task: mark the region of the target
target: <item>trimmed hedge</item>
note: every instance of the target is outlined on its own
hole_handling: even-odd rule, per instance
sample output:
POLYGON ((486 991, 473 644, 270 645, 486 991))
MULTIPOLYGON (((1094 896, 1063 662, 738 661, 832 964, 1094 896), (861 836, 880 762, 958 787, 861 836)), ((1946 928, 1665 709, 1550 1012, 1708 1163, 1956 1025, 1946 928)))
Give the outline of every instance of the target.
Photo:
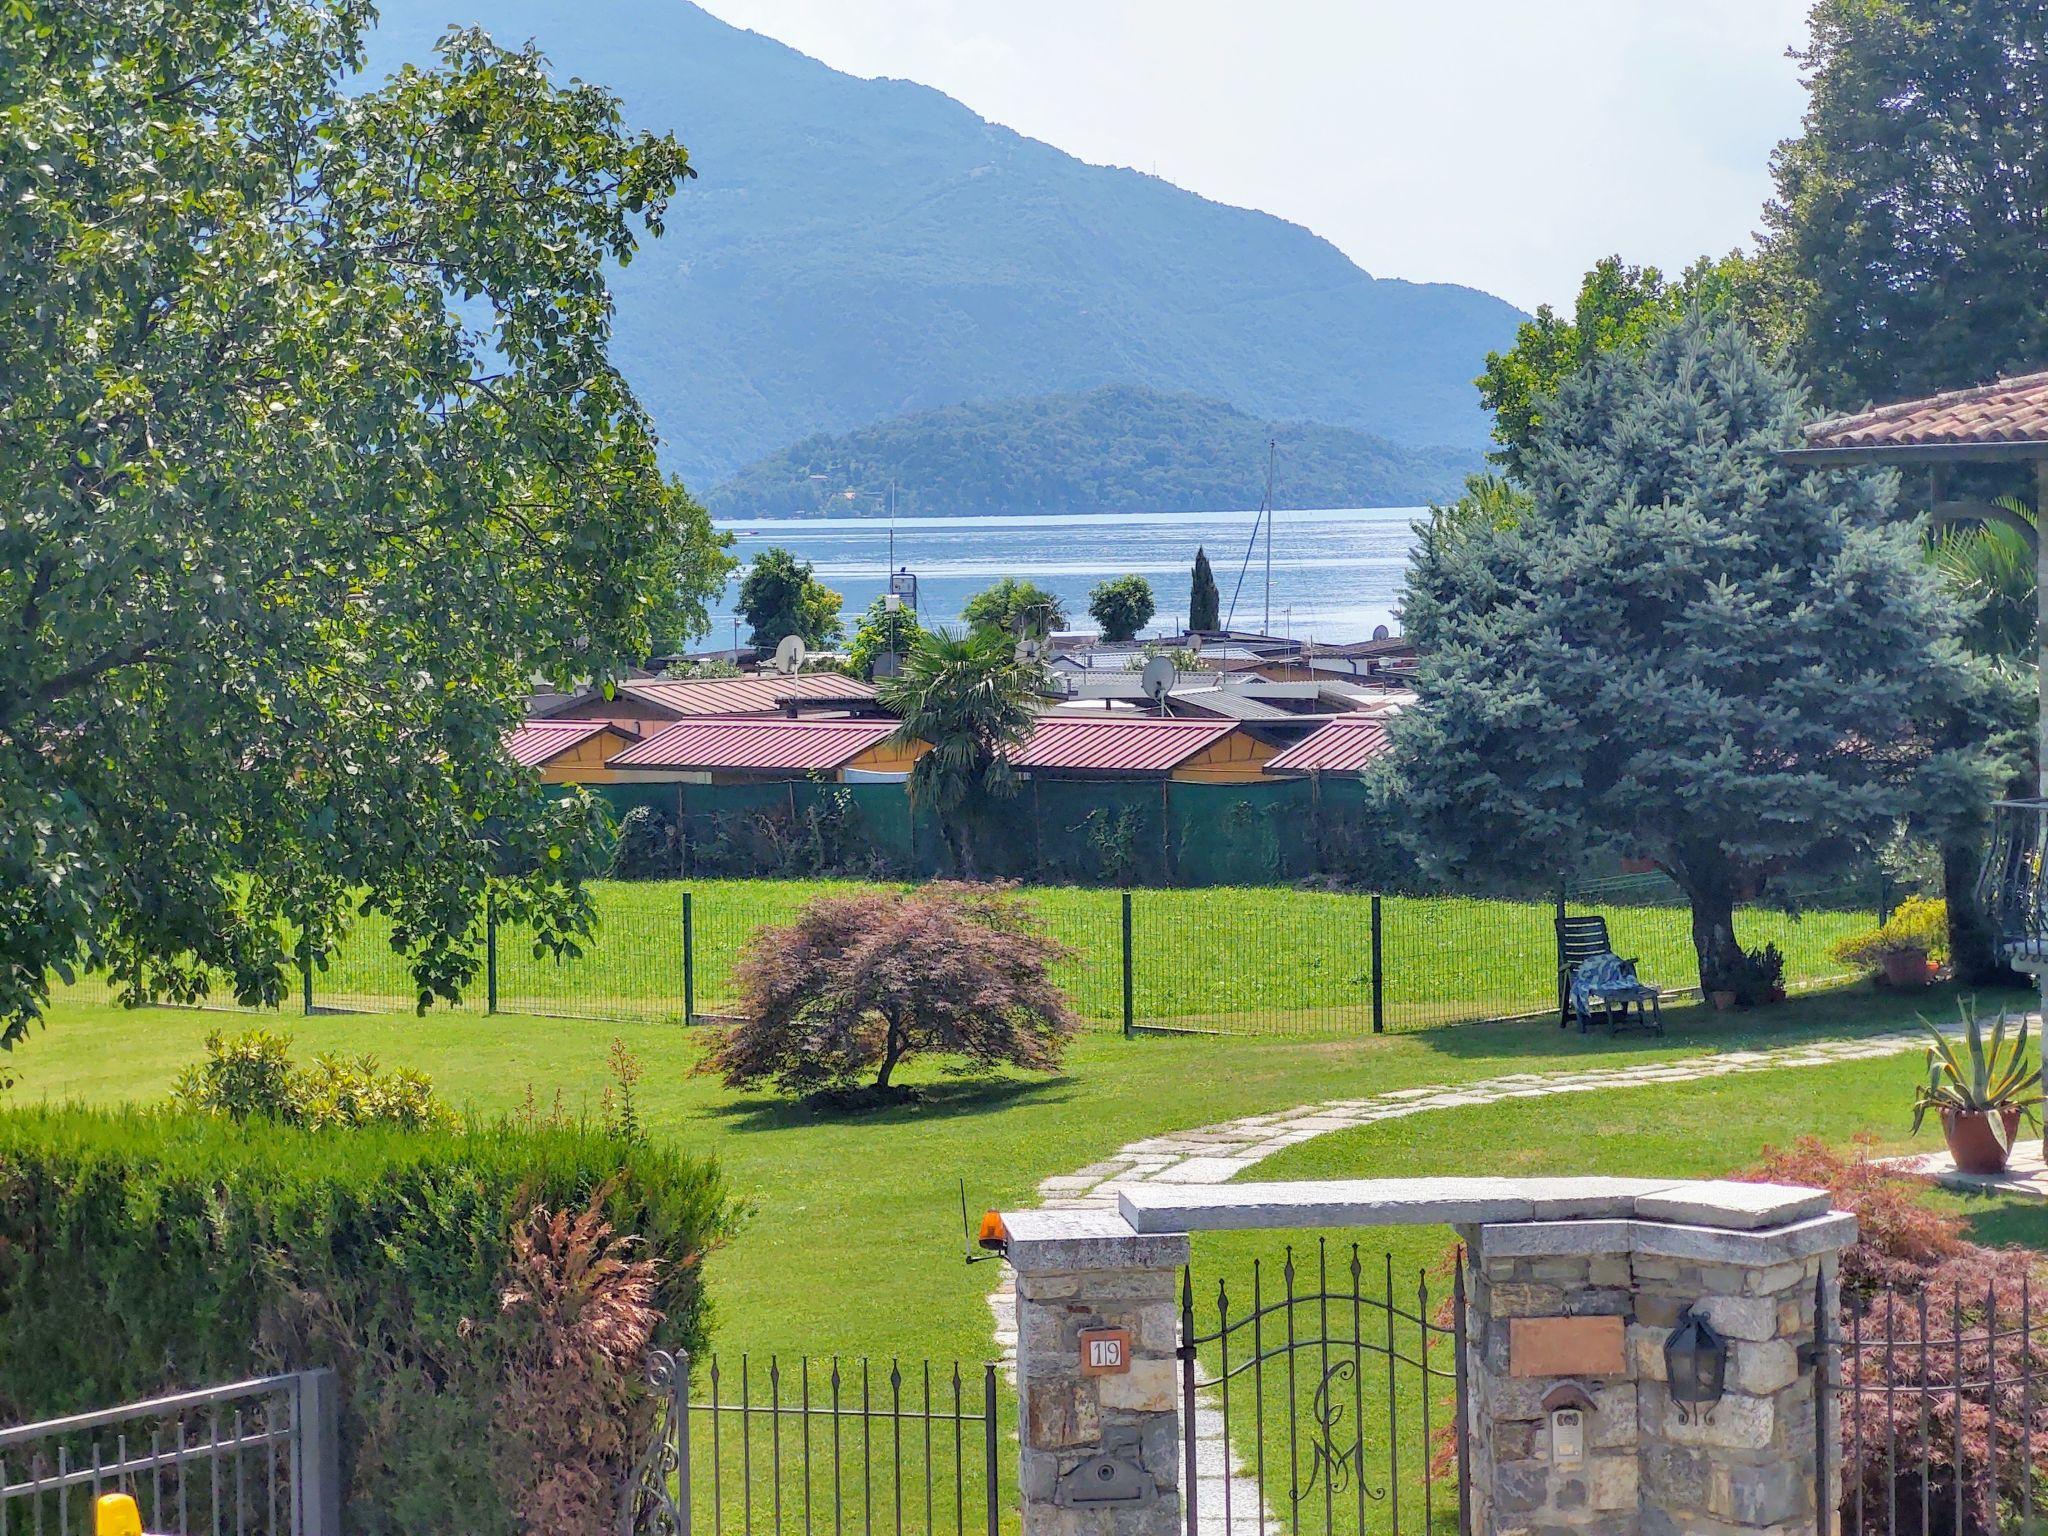
MULTIPOLYGON (((707 1323, 699 1262, 729 1229, 736 1212, 714 1163, 587 1129, 502 1123, 449 1131, 305 1130, 167 1111, 28 1108, 0 1115, 0 1423, 45 1417, 276 1370, 331 1364, 342 1375, 347 1528, 359 1533, 518 1532, 527 1524, 513 1451, 530 1452, 533 1424, 518 1422, 537 1331, 563 1327, 562 1313, 521 1317, 510 1303, 516 1239, 539 1212, 599 1211, 617 1232, 637 1237, 629 1257, 656 1260, 657 1337, 667 1345, 700 1346, 707 1323)), ((617 1379, 597 1389, 622 1406, 631 1395, 617 1379)))

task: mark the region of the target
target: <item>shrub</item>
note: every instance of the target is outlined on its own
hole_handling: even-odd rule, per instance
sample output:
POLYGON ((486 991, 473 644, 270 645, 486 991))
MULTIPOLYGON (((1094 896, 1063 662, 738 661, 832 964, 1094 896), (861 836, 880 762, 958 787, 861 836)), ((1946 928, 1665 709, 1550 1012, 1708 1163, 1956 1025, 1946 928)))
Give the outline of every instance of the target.
POLYGON ((1030 908, 1000 887, 934 884, 909 893, 869 892, 813 899, 791 925, 757 931, 735 968, 744 1020, 723 1033, 701 1065, 735 1087, 769 1080, 790 1094, 847 1089, 872 1070, 876 1091, 887 1092, 897 1066, 921 1054, 950 1055, 977 1067, 1009 1064, 1045 1071, 1055 1066, 1079 1022, 1046 969, 1067 952, 1042 932, 1030 908))
POLYGON ((296 1069, 289 1058, 291 1038, 258 1028, 230 1037, 213 1030, 205 1038, 206 1059, 182 1070, 173 1087, 173 1103, 179 1108, 223 1114, 238 1120, 254 1116, 284 1124, 316 1128, 388 1125, 411 1130, 453 1125, 454 1114, 438 1100, 428 1077, 406 1068, 385 1073, 370 1054, 351 1059, 325 1054, 316 1057, 312 1068, 296 1069))
POLYGON ((1862 933, 1848 936, 1835 944, 1831 952, 1835 960, 1862 968, 1876 968, 1887 954, 1919 950, 1940 963, 1948 958, 1948 930, 1945 900, 1915 896, 1902 901, 1885 923, 1862 933))
POLYGON ((1995 1249, 1968 1242, 1962 1218, 1926 1207, 1917 1181, 1871 1159, 1867 1144, 1846 1157, 1807 1137, 1786 1152, 1767 1149, 1764 1161, 1737 1177, 1828 1188, 1837 1206, 1858 1216, 1858 1240, 1843 1252, 1840 1271, 1846 1311, 1860 1318, 1861 1338, 1913 1340, 1913 1347, 1848 1349, 1842 1353, 1843 1396, 1844 1510, 1858 1503, 1874 1512, 1896 1499, 1901 1530, 1917 1529, 1922 1490, 1916 1462, 1924 1411, 1930 1444, 1929 1500, 1937 1514, 1937 1530, 1950 1528, 1961 1472, 1963 1532, 1986 1533, 2012 1526, 2017 1510, 1992 1508, 1987 1473, 1994 1453, 2001 1467, 2019 1468, 2023 1449, 2048 1435, 2048 1400, 2020 1388, 2023 1375, 2037 1377, 2048 1365, 2048 1337, 2014 1328, 2030 1290, 2044 1281, 2042 1255, 2016 1247, 1995 1249), (1985 1339, 1993 1306, 2000 1321, 1996 1342, 1985 1339), (1894 1439, 1904 1450, 1893 1467, 1885 1448, 1894 1439), (1995 1414, 1986 1382, 1999 1381, 1995 1414))
POLYGON ((215 1114, 27 1108, 0 1115, 0 1423, 40 1418, 288 1368, 333 1365, 342 1377, 344 1474, 351 1533, 380 1536, 457 1530, 482 1536, 601 1530, 605 1523, 534 1523, 588 1503, 589 1490, 617 1476, 649 1409, 630 1381, 634 1358, 651 1335, 667 1346, 699 1347, 705 1329, 699 1265, 735 1217, 722 1180, 712 1163, 577 1127, 317 1130, 215 1114), (574 1410, 553 1411, 542 1399, 573 1390, 574 1410))

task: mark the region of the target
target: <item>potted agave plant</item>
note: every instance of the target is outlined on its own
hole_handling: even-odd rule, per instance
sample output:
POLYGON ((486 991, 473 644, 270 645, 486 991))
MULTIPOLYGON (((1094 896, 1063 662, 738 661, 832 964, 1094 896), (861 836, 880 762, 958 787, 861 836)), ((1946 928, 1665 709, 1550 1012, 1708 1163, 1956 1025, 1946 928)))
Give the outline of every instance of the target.
POLYGON ((1959 1043, 1927 1024, 1932 1040, 1927 1052, 1928 1079, 1916 1091, 1912 1129, 1917 1133, 1930 1110, 1939 1113, 1947 1145, 1958 1172, 1994 1174, 2004 1171, 2022 1119, 2038 1123, 2036 1110, 2041 1101, 2042 1073, 2027 1061, 2029 1022, 2022 1015, 2016 1037, 2008 1039, 2008 1015, 2001 1009, 1987 1041, 1973 1005, 1965 1004, 1961 1011, 1965 1030, 1959 1043))

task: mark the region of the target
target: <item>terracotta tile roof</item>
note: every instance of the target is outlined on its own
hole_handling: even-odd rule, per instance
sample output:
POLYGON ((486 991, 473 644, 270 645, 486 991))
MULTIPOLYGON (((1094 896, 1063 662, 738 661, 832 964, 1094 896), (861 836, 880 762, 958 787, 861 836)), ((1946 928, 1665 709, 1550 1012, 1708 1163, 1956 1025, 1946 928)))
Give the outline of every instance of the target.
POLYGON ((1235 721, 1222 719, 1183 719, 1148 716, 1090 716, 1053 713, 1040 716, 1016 763, 1019 768, 1114 773, 1166 773, 1239 729, 1235 721))
POLYGON ((1891 404, 1811 423, 1804 428, 1807 448, 1842 449, 2048 443, 2048 372, 2041 372, 1984 385, 1891 404))
POLYGON ((506 734, 504 739, 508 755, 521 767, 539 767, 559 755, 604 732, 619 731, 619 727, 606 720, 528 720, 506 734))
POLYGON ((618 694, 644 702, 681 718, 712 715, 774 714, 791 701, 816 707, 835 702, 863 706, 875 699, 873 684, 835 673, 800 673, 792 676, 754 675, 736 678, 688 679, 630 679, 618 683, 618 694))
POLYGON ((611 757, 606 766, 616 769, 695 771, 826 771, 838 769, 888 737, 897 727, 893 720, 826 720, 771 717, 689 720, 665 727, 647 739, 611 757))
POLYGON ((1370 715, 1337 716, 1267 762, 1267 773, 1357 772, 1390 749, 1384 712, 1370 715))

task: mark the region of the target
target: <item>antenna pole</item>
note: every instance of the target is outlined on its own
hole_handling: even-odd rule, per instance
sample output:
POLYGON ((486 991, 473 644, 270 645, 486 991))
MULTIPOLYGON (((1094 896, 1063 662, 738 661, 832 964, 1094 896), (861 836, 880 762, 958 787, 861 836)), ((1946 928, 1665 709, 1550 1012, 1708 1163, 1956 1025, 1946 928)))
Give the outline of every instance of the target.
POLYGON ((1269 460, 1265 499, 1265 581, 1263 634, 1271 635, 1272 557, 1272 544, 1274 509, 1273 493, 1274 463, 1277 441, 1269 438, 1269 460))

